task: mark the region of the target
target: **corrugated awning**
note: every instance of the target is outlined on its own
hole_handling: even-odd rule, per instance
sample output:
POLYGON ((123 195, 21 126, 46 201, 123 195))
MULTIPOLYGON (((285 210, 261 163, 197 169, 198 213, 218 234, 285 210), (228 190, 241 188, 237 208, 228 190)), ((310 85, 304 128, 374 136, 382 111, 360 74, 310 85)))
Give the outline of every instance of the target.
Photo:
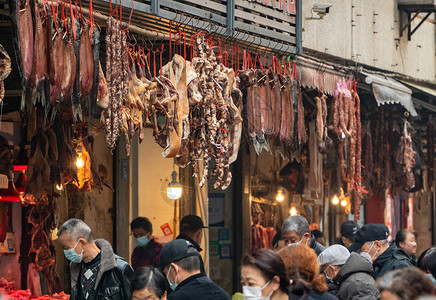
POLYGON ((373 93, 378 105, 391 104, 401 104, 414 118, 418 115, 413 104, 412 97, 412 90, 399 82, 391 78, 378 75, 370 74, 362 72, 362 74, 366 76, 365 81, 367 84, 371 84, 372 86, 373 93))
MULTIPOLYGON (((429 87, 414 83, 409 83, 411 82, 401 80, 405 85, 409 87, 413 90, 421 92, 427 95, 428 96, 436 99, 436 89, 433 89, 429 87)), ((415 97, 413 97, 413 101, 414 103, 434 112, 436 112, 436 105, 432 104, 420 99, 418 99, 415 97)))

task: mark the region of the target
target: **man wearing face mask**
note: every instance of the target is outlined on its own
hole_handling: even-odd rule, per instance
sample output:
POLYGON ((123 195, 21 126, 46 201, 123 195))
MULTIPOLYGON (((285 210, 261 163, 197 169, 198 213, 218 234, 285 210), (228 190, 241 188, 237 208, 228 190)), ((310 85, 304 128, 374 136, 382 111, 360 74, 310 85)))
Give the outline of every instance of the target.
POLYGON ((207 277, 206 273, 200 271, 200 255, 193 244, 186 240, 180 239, 176 239, 163 246, 160 259, 160 267, 165 275, 173 292, 169 295, 168 300, 221 300, 228 300, 230 299, 226 292, 218 286, 211 280, 207 277))
POLYGON ((390 247, 388 242, 389 230, 384 224, 366 224, 357 231, 355 242, 347 249, 351 252, 360 250, 360 254, 373 263, 374 273, 375 280, 391 270, 412 266, 409 256, 401 249, 398 248, 394 242, 390 247))
POLYGON ((110 243, 102 239, 93 240, 92 233, 88 225, 81 220, 77 219, 68 219, 60 228, 57 234, 58 240, 64 251, 65 256, 70 262, 70 268, 71 290, 70 300, 92 300, 96 299, 119 300, 126 300, 130 299, 130 282, 134 273, 130 265, 114 253, 110 243))
POLYGON ((134 250, 131 257, 132 266, 135 271, 141 268, 146 267, 158 267, 159 265, 160 254, 162 247, 162 245, 156 242, 152 234, 153 233, 152 224, 148 218, 143 217, 139 217, 134 219, 131 223, 131 230, 136 241, 137 246, 134 250))
POLYGON ((287 246, 298 245, 303 243, 307 245, 315 251, 318 256, 326 248, 318 243, 312 235, 307 221, 304 217, 296 215, 288 217, 284 222, 282 226, 282 231, 283 237, 287 246))
POLYGON ((381 298, 375 285, 375 281, 372 276, 373 270, 372 264, 367 259, 356 253, 350 253, 347 248, 341 245, 332 245, 322 252, 318 257, 319 264, 324 271, 324 275, 338 286, 339 289, 336 295, 340 300, 352 300, 356 299, 369 300, 376 300, 381 298))

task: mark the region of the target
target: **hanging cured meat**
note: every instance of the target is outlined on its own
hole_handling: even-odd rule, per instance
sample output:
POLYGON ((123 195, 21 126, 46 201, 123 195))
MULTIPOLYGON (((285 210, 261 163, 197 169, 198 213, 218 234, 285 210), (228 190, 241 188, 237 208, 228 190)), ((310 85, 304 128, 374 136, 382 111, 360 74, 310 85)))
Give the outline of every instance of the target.
POLYGON ((9 4, 12 23, 13 39, 20 74, 23 87, 26 87, 31 75, 33 64, 34 33, 32 15, 31 0, 10 0, 9 4))
POLYGON ((360 99, 356 91, 350 92, 347 85, 338 81, 336 89, 334 93, 334 103, 333 101, 334 115, 333 117, 334 121, 334 130, 338 136, 338 152, 342 180, 350 184, 351 189, 347 193, 349 196, 353 190, 356 196, 354 205, 355 209, 354 214, 356 222, 359 218, 361 195, 366 192, 361 185, 361 131, 360 108, 360 99), (344 155, 344 139, 348 139, 348 143, 349 147, 348 151, 349 155, 346 173, 346 161, 344 155))
POLYGON ((0 45, 0 105, 5 96, 4 79, 8 77, 11 71, 11 60, 8 54, 1 44, 0 45))

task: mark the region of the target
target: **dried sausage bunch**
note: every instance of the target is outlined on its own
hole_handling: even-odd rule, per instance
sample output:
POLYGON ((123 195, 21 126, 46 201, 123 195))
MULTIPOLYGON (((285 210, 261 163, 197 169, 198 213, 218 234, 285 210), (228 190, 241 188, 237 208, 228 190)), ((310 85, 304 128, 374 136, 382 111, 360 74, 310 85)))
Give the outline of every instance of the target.
POLYGON ((361 132, 360 109, 360 100, 358 94, 354 91, 350 92, 346 84, 342 84, 339 80, 334 95, 333 108, 334 130, 338 136, 338 150, 340 162, 341 176, 344 181, 350 184, 352 188, 348 192, 349 195, 353 189, 355 192, 355 220, 359 219, 360 200, 362 196, 361 179, 361 132), (349 155, 347 167, 348 173, 347 175, 345 171, 344 146, 344 140, 348 139, 348 151, 349 155))

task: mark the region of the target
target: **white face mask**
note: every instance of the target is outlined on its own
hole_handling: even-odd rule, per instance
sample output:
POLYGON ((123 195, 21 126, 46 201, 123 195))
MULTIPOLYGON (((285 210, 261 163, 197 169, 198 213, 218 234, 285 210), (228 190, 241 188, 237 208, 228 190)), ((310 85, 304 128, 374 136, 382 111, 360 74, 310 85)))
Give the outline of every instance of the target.
POLYGON ((378 253, 378 249, 371 257, 369 253, 370 252, 375 243, 376 242, 373 242, 370 248, 367 252, 363 252, 359 253, 364 257, 367 258, 372 264, 374 256, 378 253))
POLYGON ((244 300, 269 300, 274 291, 270 291, 272 292, 266 297, 262 297, 262 293, 263 289, 267 287, 270 283, 272 281, 270 281, 263 286, 264 287, 254 286, 243 286, 243 294, 244 300))
POLYGON ((324 274, 326 278, 328 281, 333 283, 333 278, 327 275, 326 271, 330 266, 331 268, 330 264, 324 271, 324 274))
POLYGON ((304 238, 304 236, 303 236, 300 241, 299 241, 295 243, 290 243, 286 245, 288 246, 293 246, 300 245, 302 242, 304 238))
POLYGON ((368 252, 360 252, 360 255, 366 259, 371 263, 372 263, 372 259, 370 255, 369 256, 368 252))

